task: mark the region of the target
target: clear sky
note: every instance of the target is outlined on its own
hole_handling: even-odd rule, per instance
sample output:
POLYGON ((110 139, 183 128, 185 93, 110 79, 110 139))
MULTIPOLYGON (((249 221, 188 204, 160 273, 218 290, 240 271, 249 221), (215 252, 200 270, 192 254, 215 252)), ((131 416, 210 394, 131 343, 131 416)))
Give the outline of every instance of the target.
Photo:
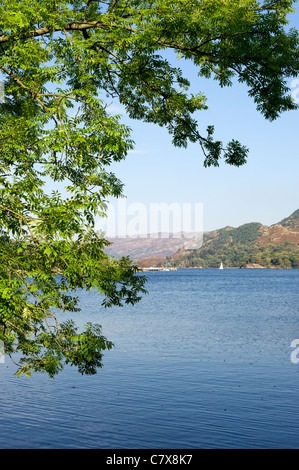
MULTIPOLYGON (((234 86, 221 89, 216 81, 199 78, 193 64, 181 60, 179 64, 185 75, 192 83, 191 92, 203 91, 207 98, 209 109, 198 113, 196 117, 203 135, 207 125, 215 125, 215 139, 222 140, 224 144, 234 138, 250 149, 248 161, 243 167, 236 168, 221 162, 218 168, 203 168, 203 156, 199 144, 189 144, 187 149, 175 148, 171 143, 171 137, 166 130, 150 124, 130 120, 124 116, 123 121, 129 124, 133 131, 132 135, 135 142, 135 150, 129 153, 125 161, 114 165, 112 169, 125 185, 124 192, 127 197, 127 205, 140 203, 148 207, 152 203, 203 203, 203 230, 212 230, 228 225, 235 227, 247 222, 259 222, 266 225, 274 224, 289 215, 299 207, 299 110, 282 114, 275 122, 266 121, 256 109, 253 100, 248 97, 246 88, 238 83, 234 86)), ((299 76, 296 81, 290 80, 295 98, 299 101, 299 76)), ((292 18, 290 24, 299 30, 299 5, 292 18)), ((114 110, 119 111, 116 104, 114 110)))

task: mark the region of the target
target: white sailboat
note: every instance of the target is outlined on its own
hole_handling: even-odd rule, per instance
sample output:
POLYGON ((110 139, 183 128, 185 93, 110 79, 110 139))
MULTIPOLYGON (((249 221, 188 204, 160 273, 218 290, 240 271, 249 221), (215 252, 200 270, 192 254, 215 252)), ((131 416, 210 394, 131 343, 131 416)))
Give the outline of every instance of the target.
POLYGON ((219 269, 223 269, 223 263, 221 262, 219 269))

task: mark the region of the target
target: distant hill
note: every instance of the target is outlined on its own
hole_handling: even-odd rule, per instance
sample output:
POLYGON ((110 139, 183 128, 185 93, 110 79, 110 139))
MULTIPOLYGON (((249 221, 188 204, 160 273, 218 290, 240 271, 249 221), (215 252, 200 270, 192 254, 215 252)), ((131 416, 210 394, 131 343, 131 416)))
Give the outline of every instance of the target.
POLYGON ((118 258, 122 256, 128 256, 143 267, 164 265, 168 266, 190 268, 194 267, 211 268, 218 268, 221 262, 227 267, 246 267, 299 268, 299 208, 288 217, 268 227, 257 222, 248 223, 236 228, 228 226, 220 229, 208 232, 203 235, 203 244, 198 244, 199 248, 193 249, 188 249, 190 239, 186 233, 186 238, 175 238, 171 236, 158 237, 154 238, 151 234, 146 237, 123 238, 109 239, 113 244, 105 250, 109 254, 118 258))
POLYGON ((122 256, 129 256, 133 259, 154 258, 164 259, 166 257, 176 252, 190 242, 189 234, 185 233, 183 236, 176 234, 150 234, 138 237, 137 236, 124 238, 119 237, 107 239, 113 244, 106 248, 105 252, 114 257, 119 258, 122 256))
POLYGON ((256 267, 279 268, 299 268, 299 210, 296 210, 294 213, 280 222, 269 227, 255 222, 243 225, 237 228, 227 227, 204 234, 203 243, 200 249, 196 250, 188 250, 182 249, 167 258, 166 262, 169 266, 184 267, 218 268, 222 261, 224 267, 256 267))

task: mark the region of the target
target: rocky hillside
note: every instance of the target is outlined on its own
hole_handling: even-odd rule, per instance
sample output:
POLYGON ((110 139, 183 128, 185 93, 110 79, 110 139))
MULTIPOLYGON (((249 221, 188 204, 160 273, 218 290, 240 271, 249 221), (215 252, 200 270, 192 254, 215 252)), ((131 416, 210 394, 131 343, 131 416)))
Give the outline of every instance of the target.
POLYGON ((182 249, 167 258, 168 265, 179 267, 193 267, 218 268, 221 262, 227 267, 256 267, 299 268, 299 210, 296 210, 294 213, 280 222, 269 227, 258 223, 249 223, 236 228, 231 227, 227 227, 204 234, 204 239, 202 247, 197 250, 188 250, 182 249))
POLYGON ((280 223, 283 227, 287 227, 288 228, 292 231, 297 232, 299 231, 299 209, 298 209, 288 217, 282 220, 280 223))

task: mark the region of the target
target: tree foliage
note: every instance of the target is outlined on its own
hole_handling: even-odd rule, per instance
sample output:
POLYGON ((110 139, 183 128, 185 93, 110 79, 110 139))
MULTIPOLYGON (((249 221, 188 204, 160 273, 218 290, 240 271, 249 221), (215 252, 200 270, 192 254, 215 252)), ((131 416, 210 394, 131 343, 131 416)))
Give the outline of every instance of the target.
POLYGON ((195 96, 188 92, 190 83, 181 70, 167 59, 167 50, 175 51, 181 58, 192 60, 197 67, 199 76, 215 78, 221 87, 231 85, 234 78, 247 85, 249 94, 264 117, 273 121, 281 112, 297 108, 290 96, 287 79, 298 74, 298 32, 293 29, 286 31, 287 15, 292 11, 293 1, 217 0, 130 0, 85 0, 4 0, 0 5, 0 71, 5 84, 5 102, 0 104, 0 214, 1 222, 0 245, 0 337, 8 354, 20 353, 19 372, 44 371, 52 375, 60 370, 65 362, 73 364, 83 373, 94 373, 101 364, 101 351, 112 346, 102 335, 99 325, 88 325, 80 334, 72 322, 58 323, 56 312, 74 311, 79 308, 76 290, 97 288, 104 296, 103 305, 108 306, 137 302, 144 291, 144 277, 136 275, 136 269, 127 258, 117 261, 103 253, 107 242, 95 231, 94 220, 108 198, 122 196, 122 184, 108 168, 111 163, 123 160, 133 146, 129 128, 121 123, 120 117, 109 114, 109 103, 117 98, 131 118, 157 124, 168 129, 174 145, 186 147, 188 142, 198 142, 203 152, 205 166, 218 165, 221 157, 226 163, 238 166, 246 162, 248 149, 234 138, 225 145, 214 138, 214 128, 211 124, 206 131, 199 128, 193 113, 207 108, 207 99, 200 91, 195 96), (49 179, 54 184, 64 185, 67 196, 63 196, 57 191, 48 192, 45 183, 49 179))

